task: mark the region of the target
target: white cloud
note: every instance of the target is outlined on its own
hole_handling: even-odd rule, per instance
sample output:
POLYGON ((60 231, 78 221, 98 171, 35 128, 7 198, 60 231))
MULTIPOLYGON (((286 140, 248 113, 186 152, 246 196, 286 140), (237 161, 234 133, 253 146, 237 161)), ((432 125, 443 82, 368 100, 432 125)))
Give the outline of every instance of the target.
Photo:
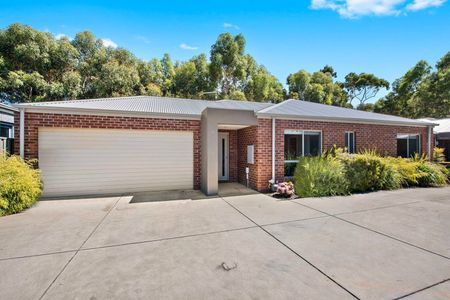
POLYGON ((414 0, 413 3, 408 4, 407 7, 408 10, 418 10, 425 9, 431 7, 437 7, 442 5, 447 0, 414 0))
POLYGON ((344 18, 355 18, 368 15, 382 16, 393 15, 398 15, 406 10, 419 10, 434 6, 434 7, 442 5, 447 0, 312 0, 310 8, 313 9, 329 9, 335 11, 344 18))
POLYGON ((140 41, 146 44, 150 44, 150 40, 146 37, 141 35, 137 35, 135 38, 140 41))
POLYGON ((118 45, 110 39, 106 38, 102 38, 101 40, 103 44, 103 46, 107 47, 116 48, 118 47, 118 45))
POLYGON ((193 46, 191 46, 187 44, 183 43, 179 45, 180 48, 186 50, 197 50, 198 48, 199 47, 193 46))
POLYGON ((224 23, 223 26, 225 28, 232 28, 238 30, 240 29, 238 25, 233 24, 229 23, 224 23))

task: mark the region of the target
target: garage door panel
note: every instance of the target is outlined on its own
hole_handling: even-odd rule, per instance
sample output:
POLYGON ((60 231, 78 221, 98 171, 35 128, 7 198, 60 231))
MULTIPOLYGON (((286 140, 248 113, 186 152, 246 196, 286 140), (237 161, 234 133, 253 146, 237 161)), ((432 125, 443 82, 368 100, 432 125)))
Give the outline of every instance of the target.
POLYGON ((191 189, 193 185, 193 132, 165 131, 125 130, 60 128, 39 128, 39 164, 42 174, 44 185, 44 196, 55 196, 130 192, 175 189, 191 189))

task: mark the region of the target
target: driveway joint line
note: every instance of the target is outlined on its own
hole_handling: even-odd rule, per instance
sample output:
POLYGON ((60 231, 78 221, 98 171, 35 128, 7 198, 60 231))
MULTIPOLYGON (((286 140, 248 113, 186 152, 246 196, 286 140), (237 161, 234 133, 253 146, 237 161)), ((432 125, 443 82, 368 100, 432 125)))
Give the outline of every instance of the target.
POLYGON ((393 299, 394 300, 398 300, 403 299, 405 298, 421 292, 444 283, 450 281, 450 278, 448 278, 441 281, 423 288, 407 294, 393 299))
POLYGON ((344 212, 333 214, 333 216, 337 216, 351 214, 355 213, 366 212, 375 210, 379 210, 389 208, 402 206, 412 204, 418 203, 425 202, 425 200, 420 200, 416 201, 404 203, 402 203, 391 205, 389 205, 378 207, 367 209, 356 210, 354 211, 348 212, 344 212))
POLYGON ((295 203, 304 207, 312 209, 325 214, 329 216, 350 224, 375 233, 394 240, 429 253, 432 254, 439 256, 446 259, 450 259, 450 257, 443 255, 427 249, 411 243, 400 239, 389 235, 384 233, 370 228, 348 220, 340 217, 337 215, 330 214, 326 212, 314 208, 307 205, 303 204, 290 200, 291 201, 295 203))
POLYGON ((334 279, 319 268, 306 259, 298 253, 267 230, 257 223, 252 219, 246 215, 241 211, 222 197, 219 198, 221 199, 233 208, 242 215, 253 223, 263 231, 275 240, 294 254, 327 278, 329 280, 338 286, 356 299, 360 300, 360 298, 346 288, 335 280, 334 279))
POLYGON ((222 233, 229 232, 244 230, 255 228, 258 228, 258 226, 249 226, 247 227, 243 227, 239 228, 222 230, 218 231, 209 232, 194 234, 179 236, 163 238, 150 240, 138 241, 119 244, 109 245, 94 247, 84 248, 78 251, 98 250, 96 249, 111 248, 131 245, 145 244, 147 243, 160 242, 174 240, 188 238, 201 236, 218 234, 222 233))
POLYGON ((71 250, 58 251, 54 252, 42 253, 27 255, 21 256, 0 258, 0 262, 3 261, 13 260, 18 259, 23 259, 37 257, 52 255, 56 255, 61 254, 75 252, 77 251, 77 249, 73 249, 71 250))
POLYGON ((63 267, 43 293, 39 298, 39 300, 43 299, 43 298, 50 289, 52 286, 68 266, 73 260, 80 250, 91 236, 92 236, 107 217, 116 206, 122 198, 123 196, 122 194, 116 201, 98 223, 76 251, 63 267))

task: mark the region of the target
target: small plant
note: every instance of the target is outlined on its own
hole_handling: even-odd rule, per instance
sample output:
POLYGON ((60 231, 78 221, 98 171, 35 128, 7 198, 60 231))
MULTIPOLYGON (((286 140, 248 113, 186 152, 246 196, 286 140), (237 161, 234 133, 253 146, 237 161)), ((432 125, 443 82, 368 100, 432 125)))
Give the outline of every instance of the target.
POLYGON ((445 149, 443 148, 434 147, 433 152, 433 161, 437 163, 440 163, 445 162, 445 157, 444 153, 445 149))
POLYGON ((419 163, 417 169, 423 173, 423 176, 418 179, 418 185, 424 187, 437 187, 442 186, 446 184, 448 179, 447 177, 448 171, 444 166, 429 162, 425 161, 419 163))
POLYGON ((18 156, 14 156, 8 157, 0 156, 0 216, 10 214, 17 213, 33 205, 41 195, 41 190, 42 186, 39 171, 34 169, 34 168, 18 156))
POLYGON ((329 156, 327 157, 300 157, 294 174, 295 182, 295 189, 297 194, 301 197, 312 197, 325 196, 344 195, 349 194, 349 184, 346 178, 344 166, 339 159, 329 156))
POLYGON ((294 188, 294 184, 292 182, 288 181, 289 182, 283 182, 278 184, 277 191, 278 195, 282 196, 280 197, 288 198, 293 196, 295 192, 294 188))

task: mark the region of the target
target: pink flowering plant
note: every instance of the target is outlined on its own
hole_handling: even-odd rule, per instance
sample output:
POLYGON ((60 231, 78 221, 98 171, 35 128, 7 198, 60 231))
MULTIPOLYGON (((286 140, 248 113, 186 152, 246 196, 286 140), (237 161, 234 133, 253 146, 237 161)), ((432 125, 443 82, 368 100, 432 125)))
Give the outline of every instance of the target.
POLYGON ((279 183, 277 188, 277 192, 280 196, 288 198, 294 195, 294 185, 293 183, 289 181, 290 182, 283 182, 279 183))

